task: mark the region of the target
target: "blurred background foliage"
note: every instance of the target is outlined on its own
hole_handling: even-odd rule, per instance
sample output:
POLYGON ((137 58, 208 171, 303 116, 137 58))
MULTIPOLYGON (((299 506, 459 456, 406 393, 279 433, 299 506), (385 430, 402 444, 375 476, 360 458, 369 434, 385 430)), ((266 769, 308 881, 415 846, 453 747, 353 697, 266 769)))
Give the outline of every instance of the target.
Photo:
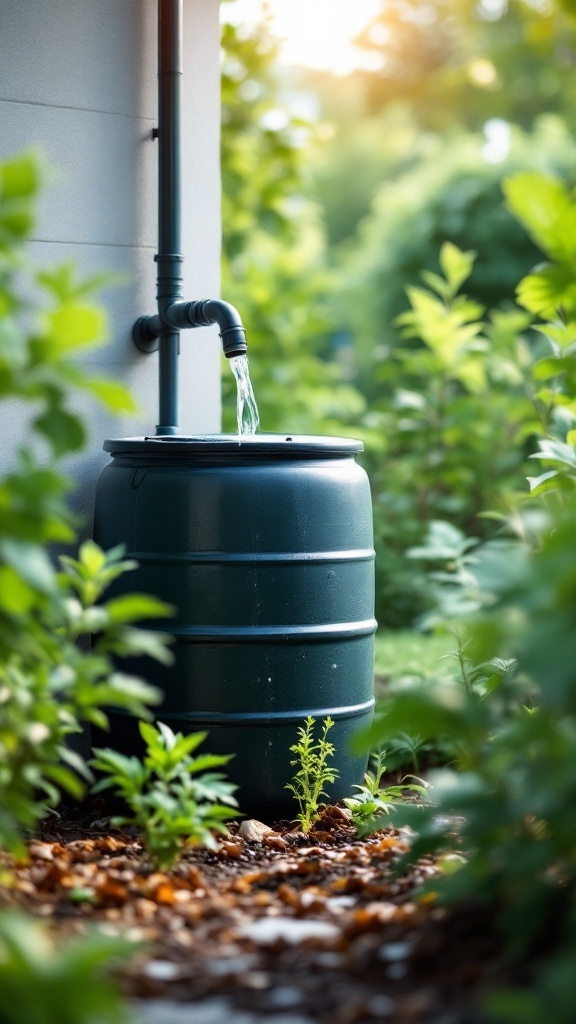
MULTIPOLYGON (((576 184, 575 97, 576 24, 571 0, 385 0, 355 44, 364 52, 366 66, 344 75, 282 65, 265 7, 258 23, 243 24, 234 17, 235 0, 223 0, 223 294, 241 308, 248 327, 252 374, 263 430, 345 434, 362 437, 373 491, 378 560, 377 615, 383 627, 409 627, 428 605, 428 584, 417 561, 405 558, 407 549, 423 540, 431 520, 445 519, 466 534, 486 539, 501 525, 482 515, 489 509, 508 515, 526 489, 526 457, 534 451, 543 426, 531 369, 542 345, 515 300, 515 286, 542 257, 540 248, 506 204, 501 183, 521 171, 552 173, 570 187, 576 184), (464 278, 443 304, 469 303, 463 323, 477 323, 474 377, 440 350, 432 351, 425 329, 429 310, 413 307, 433 300, 418 294, 423 269, 438 275, 445 241, 472 255, 464 278), (465 278, 466 301, 455 297, 465 278)), ((234 429, 233 380, 224 368, 225 429, 234 429)))

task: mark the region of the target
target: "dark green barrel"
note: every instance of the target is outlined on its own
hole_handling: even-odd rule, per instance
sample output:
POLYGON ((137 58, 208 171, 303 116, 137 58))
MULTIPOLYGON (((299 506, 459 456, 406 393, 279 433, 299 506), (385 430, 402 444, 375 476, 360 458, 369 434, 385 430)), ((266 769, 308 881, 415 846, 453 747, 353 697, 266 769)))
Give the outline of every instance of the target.
MULTIPOLYGON (((363 444, 344 438, 268 435, 113 439, 103 445, 114 457, 99 478, 96 495, 95 540, 105 549, 124 542, 128 556, 137 560, 140 568, 121 579, 121 588, 154 594, 176 606, 176 617, 155 626, 173 634, 175 662, 168 668, 148 660, 127 666, 161 688, 165 696, 157 717, 176 731, 210 730, 206 751, 236 754, 229 766, 229 775, 240 787, 238 798, 244 812, 270 816, 293 815, 295 807, 285 785, 292 777, 289 748, 306 715, 336 720, 329 737, 337 747, 334 763, 341 774, 330 795, 336 799, 349 794, 353 784, 361 780, 366 761, 350 755, 349 742, 354 731, 370 722, 373 706, 374 562, 370 489, 366 474, 353 458, 363 444)), ((136 745, 136 725, 129 718, 113 714, 110 744, 129 753, 136 745)))

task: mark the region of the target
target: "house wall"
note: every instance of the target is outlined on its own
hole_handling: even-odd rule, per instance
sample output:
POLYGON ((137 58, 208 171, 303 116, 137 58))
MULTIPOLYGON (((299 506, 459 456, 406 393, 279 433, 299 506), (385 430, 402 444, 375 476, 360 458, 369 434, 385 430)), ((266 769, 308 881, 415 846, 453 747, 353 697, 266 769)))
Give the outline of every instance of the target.
MULTIPOLYGON (((108 458, 101 450, 104 437, 153 433, 157 420, 157 354, 143 355, 131 343, 131 325, 138 316, 155 312, 155 254, 157 235, 157 144, 151 137, 156 121, 156 0, 0 0, 0 157, 6 157, 33 146, 41 152, 47 165, 46 180, 29 254, 36 267, 51 266, 72 259, 84 275, 103 270, 123 275, 124 281, 99 296, 109 312, 110 334, 108 345, 83 360, 129 387, 140 405, 138 417, 117 419, 97 408, 83 408, 89 423, 90 446, 70 464, 77 483, 76 502, 88 532, 95 480, 108 458)), ((219 55, 218 0, 184 0, 184 208, 183 213, 185 298, 215 297, 219 292, 219 55)), ((220 344, 215 327, 183 332, 180 362, 181 428, 184 433, 213 432, 220 428, 220 344)), ((0 471, 26 433, 26 418, 22 410, 0 408, 0 471)))

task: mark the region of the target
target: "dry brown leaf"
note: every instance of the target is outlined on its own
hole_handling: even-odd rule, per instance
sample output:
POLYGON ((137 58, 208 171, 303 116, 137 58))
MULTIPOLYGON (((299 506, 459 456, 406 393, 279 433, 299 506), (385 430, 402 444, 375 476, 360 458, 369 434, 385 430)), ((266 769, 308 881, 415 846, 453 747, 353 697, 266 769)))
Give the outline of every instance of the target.
POLYGON ((159 883, 152 891, 151 894, 152 897, 157 903, 172 906, 176 902, 174 886, 168 880, 159 883))
POLYGON ((128 898, 128 891, 125 885, 107 876, 101 883, 96 886, 96 895, 101 906, 110 907, 116 907, 123 906, 126 902, 128 898))

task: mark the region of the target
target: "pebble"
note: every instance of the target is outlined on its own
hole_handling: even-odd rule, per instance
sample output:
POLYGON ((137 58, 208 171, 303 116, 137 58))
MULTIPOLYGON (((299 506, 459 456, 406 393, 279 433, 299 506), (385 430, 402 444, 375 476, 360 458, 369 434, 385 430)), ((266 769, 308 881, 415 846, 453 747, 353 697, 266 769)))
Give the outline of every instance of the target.
POLYGON ((181 969, 180 965, 170 961, 160 960, 151 960, 144 965, 142 972, 149 978, 160 981, 171 981, 179 977, 181 973, 181 969))
POLYGON ((256 819, 246 819, 241 823, 237 834, 248 841, 257 842, 262 842, 265 837, 270 836, 277 836, 276 832, 264 823, 256 819))
POLYGON ((47 861, 54 861, 54 856, 52 846, 51 844, 39 841, 32 841, 29 846, 29 851, 30 855, 39 859, 47 861))

